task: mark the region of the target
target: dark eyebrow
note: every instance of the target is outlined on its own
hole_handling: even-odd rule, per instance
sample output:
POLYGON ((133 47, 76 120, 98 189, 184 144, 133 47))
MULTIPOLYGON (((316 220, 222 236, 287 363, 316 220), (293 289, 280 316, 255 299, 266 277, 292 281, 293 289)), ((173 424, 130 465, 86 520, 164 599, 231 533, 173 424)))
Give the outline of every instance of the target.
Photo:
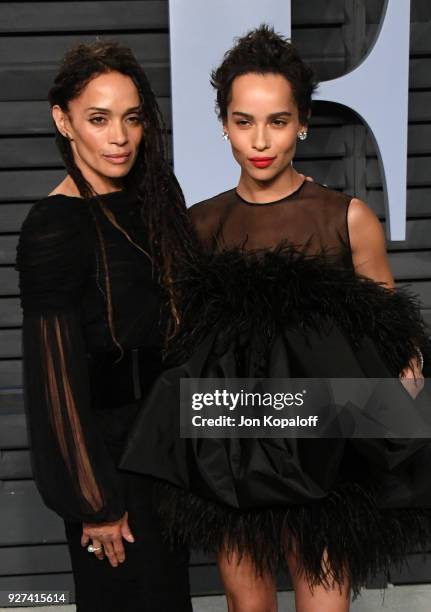
POLYGON ((252 120, 253 116, 247 113, 242 112, 238 111, 236 111, 232 113, 232 115, 236 115, 245 117, 252 120))
MULTIPOLYGON (((273 113, 269 115, 269 118, 272 119, 282 116, 292 116, 292 113, 288 111, 281 111, 279 112, 273 113)), ((238 111, 236 111, 231 114, 245 117, 249 119, 253 119, 253 115, 244 112, 238 111)))
POLYGON ((269 118, 273 119, 282 116, 292 116, 292 113, 288 111, 283 111, 275 113, 274 113, 270 115, 269 114, 269 118))
MULTIPOLYGON (((105 108, 99 107, 89 107, 84 110, 93 110, 101 112, 109 113, 111 111, 110 110, 105 108)), ((132 107, 126 110, 124 114, 127 114, 134 111, 140 110, 140 106, 134 106, 136 107, 132 107)))

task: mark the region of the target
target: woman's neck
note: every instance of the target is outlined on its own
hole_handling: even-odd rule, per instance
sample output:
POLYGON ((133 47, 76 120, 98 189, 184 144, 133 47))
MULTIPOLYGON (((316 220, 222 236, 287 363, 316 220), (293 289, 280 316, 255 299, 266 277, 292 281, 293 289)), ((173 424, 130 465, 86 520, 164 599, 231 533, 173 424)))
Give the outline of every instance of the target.
POLYGON ((303 179, 293 167, 289 165, 289 168, 282 174, 269 181, 258 181, 243 171, 242 171, 236 192, 243 198, 248 201, 258 203, 263 203, 271 201, 276 201, 281 199, 297 189, 303 179))

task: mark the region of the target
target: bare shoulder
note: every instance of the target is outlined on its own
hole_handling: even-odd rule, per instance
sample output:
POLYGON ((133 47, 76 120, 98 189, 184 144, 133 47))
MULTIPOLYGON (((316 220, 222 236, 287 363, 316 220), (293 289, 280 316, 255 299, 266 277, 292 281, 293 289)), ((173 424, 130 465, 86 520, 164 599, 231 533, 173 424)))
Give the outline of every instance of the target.
POLYGON ((364 201, 356 197, 352 197, 349 204, 349 215, 352 220, 357 221, 365 220, 373 218, 378 221, 378 218, 374 212, 368 204, 364 201))
POLYGON ((355 269, 356 273, 362 275, 379 283, 383 283, 391 289, 394 285, 394 281, 389 262, 386 250, 386 240, 384 231, 382 225, 374 211, 362 200, 354 197, 349 204, 347 219, 353 264, 355 269))
POLYGON ((355 241, 364 239, 381 241, 385 244, 385 238, 382 224, 375 213, 366 202, 358 198, 352 198, 349 204, 347 217, 348 229, 353 248, 355 241))
POLYGON ((63 195, 68 195, 63 193, 65 192, 59 187, 61 186, 57 186, 54 190, 49 193, 47 197, 50 197, 58 194, 63 195))
POLYGON ((60 183, 49 193, 47 197, 50 197, 56 195, 62 195, 74 197, 81 197, 75 185, 71 180, 69 176, 68 176, 60 183))

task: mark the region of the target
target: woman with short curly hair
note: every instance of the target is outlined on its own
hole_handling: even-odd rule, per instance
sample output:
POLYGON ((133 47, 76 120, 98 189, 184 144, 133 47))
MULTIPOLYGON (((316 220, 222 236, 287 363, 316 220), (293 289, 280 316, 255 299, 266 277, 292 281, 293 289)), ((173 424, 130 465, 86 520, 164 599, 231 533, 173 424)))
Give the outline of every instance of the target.
MULTIPOLYGON (((180 327, 170 346, 171 367, 161 375, 136 423, 121 466, 158 478, 159 511, 172 540, 216 553, 230 612, 274 612, 277 608, 275 575, 278 569, 290 569, 298 612, 346 612, 368 577, 405 560, 410 549, 430 550, 431 534, 430 446, 428 441, 400 436, 396 441, 375 434, 380 414, 402 417, 401 407, 423 425, 429 412, 430 395, 413 403, 423 384, 421 370, 422 352, 428 369, 431 357, 430 342, 416 299, 401 289, 395 289, 380 221, 364 201, 314 182, 307 182, 292 166, 297 140, 307 139, 314 81, 312 72, 290 42, 265 25, 241 37, 212 74, 223 132, 241 171, 238 186, 191 207, 191 216, 203 250, 181 273, 178 282, 186 299, 180 304, 180 327), (317 397, 324 430, 300 432, 294 417, 291 430, 274 429, 272 437, 265 429, 241 428, 241 408, 221 402, 212 390, 232 391, 223 379, 239 379, 235 397, 248 379, 254 379, 253 398, 280 384, 280 379, 310 393, 293 415, 309 414, 308 398, 317 397), (357 421, 340 421, 324 385, 313 395, 315 381, 329 379, 394 378, 395 396, 372 398, 365 412, 374 426, 370 439, 343 436, 339 428, 357 421), (190 410, 185 386, 181 405, 180 383, 192 379, 188 389, 205 392, 205 404, 190 410), (216 407, 205 420, 212 400, 216 407), (218 428, 217 419, 231 419, 218 428), (189 418, 196 426, 183 429, 189 418), (179 437, 180 424, 186 437, 179 437)), ((253 416, 264 421, 276 408, 254 405, 253 416)))

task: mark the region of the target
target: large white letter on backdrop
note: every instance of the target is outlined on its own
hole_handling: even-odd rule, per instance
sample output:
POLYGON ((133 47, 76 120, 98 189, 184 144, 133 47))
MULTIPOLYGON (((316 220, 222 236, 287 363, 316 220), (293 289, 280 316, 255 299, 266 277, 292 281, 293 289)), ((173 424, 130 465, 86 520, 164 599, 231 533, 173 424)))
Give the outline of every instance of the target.
MULTIPOLYGON (((238 181, 238 166, 232 162, 229 144, 222 140, 222 129, 214 114, 215 96, 209 82, 210 71, 219 64, 225 51, 232 46, 234 38, 263 23, 268 23, 285 36, 291 37, 291 0, 209 0, 169 0, 172 95, 173 146, 175 171, 184 191, 187 202, 191 204, 230 188, 238 181)), ((386 0, 379 31, 374 43, 363 61, 352 71, 336 79, 322 82, 314 99, 340 103, 354 110, 368 126, 377 147, 384 188, 388 235, 391 240, 405 240, 406 211, 409 50, 410 16, 410 0, 386 0)))

